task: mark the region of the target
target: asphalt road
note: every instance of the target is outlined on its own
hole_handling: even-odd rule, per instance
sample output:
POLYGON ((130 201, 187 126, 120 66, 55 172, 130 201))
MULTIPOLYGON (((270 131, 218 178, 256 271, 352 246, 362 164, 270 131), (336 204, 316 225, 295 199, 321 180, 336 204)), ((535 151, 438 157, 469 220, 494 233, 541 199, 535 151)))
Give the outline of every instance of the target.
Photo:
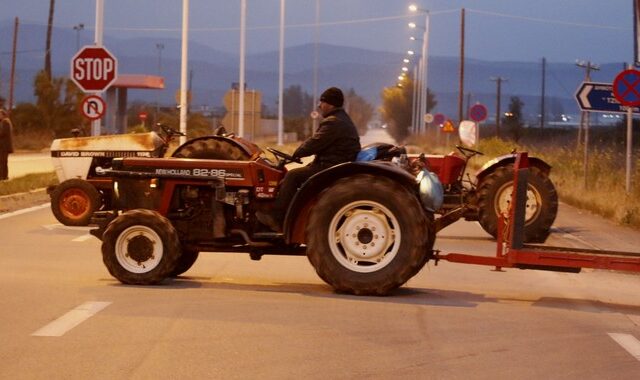
MULTIPOLYGON (((436 267, 432 261, 408 283, 389 297, 358 297, 337 294, 319 278, 305 257, 266 256, 260 261, 251 261, 246 254, 202 253, 193 268, 180 277, 152 287, 122 285, 110 276, 101 260, 99 241, 88 234, 88 228, 65 227, 57 223, 46 205, 0 216, 0 379, 90 378, 95 379, 361 379, 638 379, 640 373, 640 277, 635 274, 588 270, 575 274, 507 269, 498 273, 487 267, 440 262, 436 267)), ((548 245, 634 251, 640 246, 640 234, 562 204, 548 245)), ((476 223, 458 222, 438 233, 436 247, 440 251, 492 255, 496 245, 476 223)))
MULTIPOLYGON (((65 227, 57 224, 46 205, 23 213, 3 214, 0 221, 0 378, 23 379, 55 378, 136 379, 214 378, 225 379, 265 378, 472 379, 516 378, 521 379, 561 378, 570 379, 637 379, 640 371, 640 276, 604 271, 587 271, 580 274, 512 270, 497 273, 486 267, 441 262, 436 266, 431 263, 390 297, 359 297, 339 295, 319 279, 305 257, 267 256, 257 263, 244 254, 202 253, 197 263, 184 276, 155 287, 123 286, 110 276, 101 261, 99 241, 87 234, 88 229, 65 227)), ((597 247, 611 239, 619 242, 615 249, 640 243, 638 233, 621 229, 564 205, 550 241, 554 245, 597 247)), ((496 246, 476 223, 459 222, 440 232, 435 246, 444 252, 492 254, 496 246)))

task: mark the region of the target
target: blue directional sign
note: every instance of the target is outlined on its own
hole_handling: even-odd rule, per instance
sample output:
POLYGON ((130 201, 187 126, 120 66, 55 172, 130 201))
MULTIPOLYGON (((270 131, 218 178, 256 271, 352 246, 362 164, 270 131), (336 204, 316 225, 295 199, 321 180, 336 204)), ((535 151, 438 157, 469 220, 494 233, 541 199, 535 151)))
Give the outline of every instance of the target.
MULTIPOLYGON (((615 97, 612 84, 606 83, 583 82, 575 94, 579 107, 584 111, 611 113, 627 113, 628 107, 621 104, 615 97)), ((640 108, 634 106, 631 110, 635 113, 640 113, 640 108)))

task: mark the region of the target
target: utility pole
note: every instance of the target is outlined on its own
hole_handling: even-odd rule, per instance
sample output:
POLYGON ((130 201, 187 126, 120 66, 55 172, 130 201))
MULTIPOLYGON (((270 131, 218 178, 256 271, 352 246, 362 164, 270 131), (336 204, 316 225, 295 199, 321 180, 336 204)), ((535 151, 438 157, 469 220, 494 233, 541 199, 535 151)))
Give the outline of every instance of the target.
POLYGON ((458 120, 459 122, 463 120, 463 114, 464 92, 464 65, 465 43, 465 10, 463 7, 461 10, 461 28, 460 51, 460 63, 459 86, 458 113, 458 120))
POLYGON ((52 80, 51 50, 52 30, 54 13, 55 5, 55 0, 50 0, 47 29, 46 40, 45 63, 44 70, 48 77, 48 80, 52 80))
POLYGON ((545 119, 545 95, 546 73, 546 59, 544 56, 542 59, 542 73, 541 96, 540 119, 540 129, 544 129, 545 119))
MULTIPOLYGON (((588 165, 589 127, 589 117, 590 115, 588 111, 583 111, 581 114, 581 120, 580 127, 578 135, 578 146, 582 140, 580 132, 584 127, 584 141, 583 164, 583 178, 584 182, 583 185, 586 190, 588 186, 587 176, 588 170, 588 165)), ((591 71, 600 69, 599 65, 594 64, 590 61, 579 61, 575 61, 577 66, 585 69, 585 81, 588 82, 591 80, 591 71)))
MULTIPOLYGON (((155 46, 158 52, 158 65, 157 70, 159 78, 160 77, 162 77, 162 52, 164 48, 165 47, 163 43, 156 43, 156 45, 155 46)), ((159 107, 159 94, 160 93, 156 92, 156 103, 154 119, 154 125, 158 123, 159 107)))
POLYGON ((496 99, 496 137, 500 138, 500 117, 501 95, 501 88, 502 82, 507 82, 508 80, 509 79, 505 78, 499 76, 497 77, 492 77, 490 78, 491 80, 496 82, 497 86, 496 99))
POLYGON ((13 40, 12 55, 12 59, 10 79, 9 95, 8 112, 11 113, 13 107, 14 95, 15 72, 16 60, 17 39, 19 24, 19 20, 17 16, 15 19, 13 40))
POLYGON ((73 30, 76 31, 76 51, 79 51, 80 45, 80 33, 83 29, 84 31, 84 25, 83 23, 79 23, 79 24, 73 26, 73 30))
MULTIPOLYGON (((589 111, 581 111, 581 120, 578 133, 578 145, 582 142, 582 135, 583 129, 585 136, 585 145, 588 138, 589 114, 589 111)), ((591 81, 591 71, 594 70, 596 71, 600 69, 599 65, 594 64, 590 61, 584 61, 576 60, 576 66, 580 67, 585 69, 585 82, 591 81)))

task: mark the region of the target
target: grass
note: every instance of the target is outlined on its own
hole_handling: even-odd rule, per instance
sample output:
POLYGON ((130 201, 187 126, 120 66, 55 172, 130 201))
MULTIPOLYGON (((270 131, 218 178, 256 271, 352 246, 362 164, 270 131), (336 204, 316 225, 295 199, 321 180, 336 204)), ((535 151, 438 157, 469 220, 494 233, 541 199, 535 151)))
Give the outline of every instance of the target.
POLYGON ((31 191, 36 189, 45 188, 50 185, 56 185, 58 182, 55 172, 51 172, 49 173, 40 173, 30 174, 0 182, 0 196, 31 191))

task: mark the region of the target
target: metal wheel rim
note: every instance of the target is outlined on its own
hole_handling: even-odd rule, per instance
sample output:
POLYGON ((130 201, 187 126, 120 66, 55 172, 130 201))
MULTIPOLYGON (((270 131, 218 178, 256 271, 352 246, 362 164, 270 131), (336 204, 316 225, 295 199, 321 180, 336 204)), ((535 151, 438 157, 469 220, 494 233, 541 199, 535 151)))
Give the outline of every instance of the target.
POLYGON ((330 249, 333 256, 342 266, 352 271, 362 273, 369 273, 377 271, 385 267, 392 262, 399 250, 401 239, 401 233, 398 221, 391 211, 379 203, 372 201, 355 201, 341 208, 332 219, 329 226, 328 237, 330 249))
POLYGON ((115 246, 115 251, 117 260, 122 267, 128 271, 134 273, 146 273, 151 271, 157 267, 162 259, 163 255, 163 244, 161 239, 157 233, 152 229, 146 226, 138 225, 134 225, 124 230, 117 238, 115 246), (129 255, 128 249, 130 240, 142 236, 152 241, 153 246, 151 257, 140 263, 129 255))
MULTIPOLYGON (((537 218, 541 211, 542 199, 540 193, 535 188, 528 184, 527 189, 527 197, 525 209, 525 225, 537 218)), ((496 214, 507 213, 511 202, 513 190, 513 182, 509 182, 501 186, 497 193, 495 208, 496 214)))
POLYGON ((78 189, 70 189, 65 191, 64 191, 60 199, 60 208, 63 214, 67 217, 73 218, 77 218, 81 217, 86 214, 89 208, 90 202, 89 196, 85 192, 78 189))

